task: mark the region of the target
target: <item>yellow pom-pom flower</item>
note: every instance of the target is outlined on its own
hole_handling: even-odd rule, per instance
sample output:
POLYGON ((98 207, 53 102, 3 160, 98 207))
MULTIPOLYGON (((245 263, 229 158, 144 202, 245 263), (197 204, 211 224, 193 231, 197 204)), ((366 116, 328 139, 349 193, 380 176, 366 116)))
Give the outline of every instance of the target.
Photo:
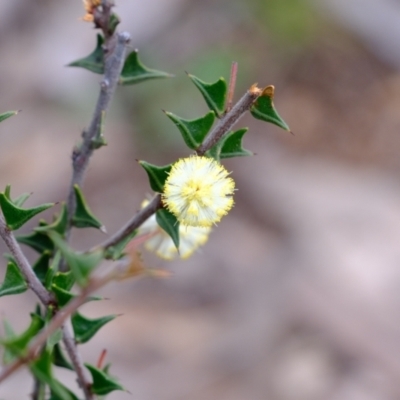
POLYGON ((193 156, 181 159, 174 164, 171 169, 165 184, 164 191, 162 196, 164 204, 176 217, 182 225, 192 227, 209 227, 220 221, 223 216, 227 214, 232 207, 234 203, 232 196, 234 191, 235 185, 234 180, 229 177, 229 173, 223 166, 213 159, 203 156, 193 156))
POLYGON ((152 215, 140 228, 138 234, 149 235, 149 239, 146 240, 145 244, 145 248, 150 251, 155 252, 158 257, 168 260, 172 260, 179 255, 182 259, 186 259, 192 255, 194 251, 207 242, 209 233, 211 232, 211 228, 193 227, 185 227, 180 224, 179 231, 180 243, 178 252, 170 236, 157 224, 155 215, 152 215))

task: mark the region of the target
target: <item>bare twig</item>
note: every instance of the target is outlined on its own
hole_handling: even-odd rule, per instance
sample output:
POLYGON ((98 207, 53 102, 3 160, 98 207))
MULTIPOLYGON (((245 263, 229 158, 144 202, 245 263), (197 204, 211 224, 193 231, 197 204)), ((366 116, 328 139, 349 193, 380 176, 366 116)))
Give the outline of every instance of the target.
POLYGON ((65 323, 62 327, 63 335, 63 341, 66 350, 71 361, 73 365, 78 378, 78 382, 85 395, 85 398, 89 400, 93 400, 94 396, 90 388, 89 379, 87 375, 86 371, 84 367, 83 361, 78 350, 74 339, 69 329, 65 323))
POLYGON ((72 155, 73 167, 73 174, 69 190, 67 207, 68 211, 69 228, 66 237, 71 227, 71 221, 74 214, 76 205, 75 200, 74 185, 77 184, 81 186, 91 156, 97 145, 95 140, 99 138, 102 123, 106 111, 114 94, 124 62, 127 46, 130 40, 130 36, 126 31, 115 35, 109 39, 106 45, 105 52, 105 72, 101 84, 100 92, 92 120, 88 128, 83 134, 83 141, 79 148, 75 148, 72 155))
MULTIPOLYGON (((87 287, 83 288, 80 294, 69 302, 66 306, 58 311, 50 322, 34 339, 28 349, 25 356, 17 359, 2 370, 0 374, 0 383, 2 382, 23 365, 32 361, 39 355, 39 351, 46 342, 47 338, 54 333, 57 329, 61 328, 70 315, 86 302, 89 295, 106 284, 115 277, 115 274, 111 274, 101 278, 97 279, 90 282, 87 287)), ((86 399, 93 399, 93 397, 86 397, 86 399)), ((79 384, 83 387, 82 382, 79 384)), ((85 383, 88 388, 90 386, 85 383)))
POLYGON ((32 268, 30 264, 26 258, 20 246, 12 232, 7 226, 3 216, 0 214, 0 235, 4 241, 14 258, 29 287, 37 296, 44 305, 47 306, 56 302, 52 294, 46 290, 46 289, 37 277, 32 268))
POLYGON ((248 111, 255 102, 262 92, 262 90, 253 85, 228 113, 226 113, 221 119, 214 129, 210 132, 203 142, 195 152, 199 155, 204 155, 206 151, 212 148, 225 134, 229 132, 233 125, 237 123, 240 118, 248 111))

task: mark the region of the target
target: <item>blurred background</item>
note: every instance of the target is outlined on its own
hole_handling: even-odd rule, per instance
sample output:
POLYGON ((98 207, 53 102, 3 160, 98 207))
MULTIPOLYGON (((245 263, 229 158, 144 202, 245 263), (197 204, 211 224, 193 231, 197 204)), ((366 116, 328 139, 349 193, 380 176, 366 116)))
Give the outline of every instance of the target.
MULTIPOLYGON (((84 187, 91 208, 112 234, 136 211, 149 190, 147 179, 136 159, 162 165, 188 154, 178 131, 161 110, 167 110, 190 120, 206 113, 206 105, 184 71, 211 82, 222 76, 228 79, 231 61, 239 61, 239 70, 236 99, 253 83, 276 86, 275 105, 295 135, 247 116, 238 125, 251 127, 244 146, 258 154, 253 157, 227 160, 226 164, 237 184, 236 206, 213 232, 207 245, 187 261, 164 262, 144 252, 146 266, 171 270, 172 278, 159 280, 149 278, 108 285, 101 293, 109 300, 85 305, 81 313, 92 318, 106 314, 124 314, 101 330, 91 342, 81 347, 85 360, 95 365, 103 347, 108 350, 107 360, 113 364, 112 371, 131 393, 113 392, 109 400, 251 399, 292 400, 385 400, 400 398, 400 53, 400 0, 146 0, 118 0, 116 11, 122 18, 121 28, 132 33, 132 48, 138 48, 144 65, 176 74, 174 79, 153 81, 119 89, 107 119, 105 135, 109 145, 94 154, 84 187)), ((99 75, 64 65, 90 53, 95 45, 95 30, 78 18, 85 14, 80 0, 1 0, 0 5, 0 112, 19 108, 23 112, 0 125, 0 189, 11 183, 14 195, 32 191, 28 205, 65 199, 71 173, 70 154, 90 118, 98 92, 99 75)), ((24 330, 36 300, 32 294, 0 298, 0 316, 9 320, 17 331, 24 330)), ((1 400, 27 399, 33 384, 23 369, 0 387, 1 400)), ((82 250, 104 239, 103 234, 89 230, 75 232, 72 245, 82 250)), ((57 371, 62 380, 76 386, 71 372, 57 371)), ((5 261, 0 262, 0 274, 5 270, 5 261)), ((25 249, 32 262, 36 255, 25 249)), ((27 233, 34 223, 20 230, 27 233)))

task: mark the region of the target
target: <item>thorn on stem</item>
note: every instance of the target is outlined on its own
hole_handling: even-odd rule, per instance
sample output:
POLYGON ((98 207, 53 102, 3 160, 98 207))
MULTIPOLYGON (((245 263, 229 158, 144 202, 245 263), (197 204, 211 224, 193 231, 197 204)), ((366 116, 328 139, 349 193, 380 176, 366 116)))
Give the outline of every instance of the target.
POLYGON ((235 60, 234 62, 232 62, 230 77, 228 91, 227 105, 226 112, 228 112, 231 110, 233 101, 234 94, 236 83, 238 68, 238 64, 235 60))

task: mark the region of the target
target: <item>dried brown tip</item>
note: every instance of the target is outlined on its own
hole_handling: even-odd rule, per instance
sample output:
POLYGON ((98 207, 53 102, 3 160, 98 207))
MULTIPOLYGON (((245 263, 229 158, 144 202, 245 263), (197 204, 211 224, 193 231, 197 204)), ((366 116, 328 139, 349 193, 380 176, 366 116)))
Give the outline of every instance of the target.
POLYGON ((257 85, 257 83, 254 84, 250 87, 249 92, 251 94, 260 96, 262 93, 262 89, 260 89, 257 85))
POLYGON ((262 96, 267 96, 273 98, 274 96, 275 87, 272 85, 268 85, 270 86, 265 87, 262 92, 262 96))

